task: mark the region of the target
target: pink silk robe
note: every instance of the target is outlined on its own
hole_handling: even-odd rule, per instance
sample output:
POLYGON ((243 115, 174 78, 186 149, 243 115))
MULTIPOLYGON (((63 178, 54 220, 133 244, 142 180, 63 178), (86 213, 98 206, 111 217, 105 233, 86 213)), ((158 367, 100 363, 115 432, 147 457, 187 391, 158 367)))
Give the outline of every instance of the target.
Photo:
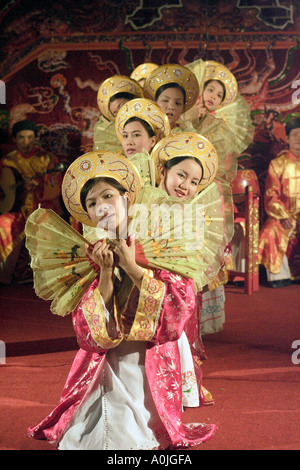
POLYGON ((98 280, 96 279, 73 314, 73 323, 80 349, 75 358, 63 390, 59 404, 41 423, 28 429, 29 436, 38 439, 45 439, 58 445, 73 417, 89 395, 96 381, 100 381, 100 375, 109 349, 117 346, 122 341, 147 341, 147 348, 145 362, 146 375, 157 411, 163 424, 157 435, 162 448, 190 447, 205 442, 215 434, 216 426, 212 424, 184 424, 182 409, 182 388, 178 340, 185 329, 188 338, 195 336, 194 327, 197 322, 197 306, 192 281, 166 271, 154 270, 145 270, 140 293, 135 286, 124 296, 122 309, 115 307, 115 318, 118 325, 114 339, 105 319, 102 299, 97 288, 98 280))

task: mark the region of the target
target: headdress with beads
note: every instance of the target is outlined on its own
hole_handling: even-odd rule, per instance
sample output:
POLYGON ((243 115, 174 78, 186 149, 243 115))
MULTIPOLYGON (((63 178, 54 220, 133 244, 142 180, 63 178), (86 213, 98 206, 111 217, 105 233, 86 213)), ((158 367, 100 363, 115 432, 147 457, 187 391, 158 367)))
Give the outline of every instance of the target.
POLYGON ((72 216, 81 223, 91 226, 95 226, 82 206, 80 196, 81 191, 85 183, 90 179, 100 177, 107 177, 116 180, 125 190, 129 192, 130 198, 130 204, 134 204, 137 200, 142 185, 139 173, 133 163, 125 157, 117 153, 106 151, 92 151, 81 156, 72 162, 65 174, 62 185, 62 194, 65 206, 72 216))
POLYGON ((143 96, 143 90, 136 80, 134 80, 126 76, 120 75, 115 75, 108 78, 103 82, 99 88, 97 95, 97 100, 98 106, 102 114, 110 121, 115 120, 115 116, 111 112, 109 108, 110 98, 119 93, 127 93, 131 94, 135 98, 143 96))
POLYGON ((216 175, 218 167, 218 156, 214 147, 206 138, 199 134, 191 132, 184 132, 171 135, 163 139, 155 145, 151 155, 155 165, 156 171, 156 181, 159 185, 160 179, 159 168, 165 164, 165 162, 177 157, 193 157, 200 161, 203 169, 203 176, 198 187, 198 191, 201 191, 207 187, 214 179, 216 175))

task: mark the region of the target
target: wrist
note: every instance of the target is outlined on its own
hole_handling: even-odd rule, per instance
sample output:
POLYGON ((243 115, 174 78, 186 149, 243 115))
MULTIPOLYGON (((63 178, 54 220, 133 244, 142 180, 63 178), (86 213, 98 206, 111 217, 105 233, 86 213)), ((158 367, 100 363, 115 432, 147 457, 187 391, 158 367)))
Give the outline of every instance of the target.
POLYGON ((103 275, 111 275, 113 272, 113 267, 100 267, 100 273, 103 275))
POLYGON ((140 289, 143 277, 143 272, 141 268, 136 264, 126 270, 127 275, 129 276, 136 286, 140 289))

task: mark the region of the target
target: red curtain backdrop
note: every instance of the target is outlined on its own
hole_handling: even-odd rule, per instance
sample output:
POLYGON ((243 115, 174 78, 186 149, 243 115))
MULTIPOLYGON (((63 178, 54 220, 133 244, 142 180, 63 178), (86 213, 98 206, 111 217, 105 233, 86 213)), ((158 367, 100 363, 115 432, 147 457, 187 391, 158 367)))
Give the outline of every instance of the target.
POLYGON ((68 1, 58 4, 39 3, 20 0, 6 5, 1 12, 0 71, 6 86, 6 104, 0 104, 0 132, 1 137, 0 156, 12 149, 11 128, 16 121, 26 118, 34 120, 38 124, 40 144, 62 159, 70 161, 92 148, 93 129, 100 112, 97 105, 97 90, 104 79, 114 74, 130 75, 131 71, 142 62, 149 61, 159 64, 172 63, 185 64, 199 58, 220 61, 230 68, 238 80, 240 92, 249 103, 256 130, 253 142, 240 158, 240 167, 253 168, 257 174, 263 192, 265 174, 269 163, 285 145, 284 123, 289 117, 300 114, 300 44, 299 40, 300 24, 299 5, 297 1, 283 2, 271 0, 262 2, 246 2, 239 0, 229 2, 220 0, 205 2, 181 0, 173 0, 161 2, 108 0, 72 3, 68 1))

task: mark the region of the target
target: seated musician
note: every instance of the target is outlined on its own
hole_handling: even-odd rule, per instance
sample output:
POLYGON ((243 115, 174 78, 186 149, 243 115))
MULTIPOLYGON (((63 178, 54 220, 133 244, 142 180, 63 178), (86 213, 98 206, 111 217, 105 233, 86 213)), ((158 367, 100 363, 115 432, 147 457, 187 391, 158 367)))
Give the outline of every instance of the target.
POLYGON ((300 161, 300 118, 296 117, 288 121, 285 128, 287 137, 288 149, 284 150, 274 159, 270 163, 265 184, 264 206, 268 217, 260 232, 259 247, 259 262, 265 266, 270 287, 282 287, 290 284, 292 279, 296 281, 300 279, 300 161))
POLYGON ((16 277, 20 281, 27 276, 31 277, 31 273, 28 267, 28 260, 24 246, 24 227, 28 216, 40 205, 46 208, 50 208, 61 214, 60 196, 61 192, 62 173, 50 171, 59 163, 57 158, 41 148, 36 142, 37 130, 36 124, 29 120, 23 120, 13 124, 12 133, 16 148, 0 160, 0 284, 11 284, 16 277), (17 276, 15 271, 22 256, 25 263, 20 267, 17 276))

